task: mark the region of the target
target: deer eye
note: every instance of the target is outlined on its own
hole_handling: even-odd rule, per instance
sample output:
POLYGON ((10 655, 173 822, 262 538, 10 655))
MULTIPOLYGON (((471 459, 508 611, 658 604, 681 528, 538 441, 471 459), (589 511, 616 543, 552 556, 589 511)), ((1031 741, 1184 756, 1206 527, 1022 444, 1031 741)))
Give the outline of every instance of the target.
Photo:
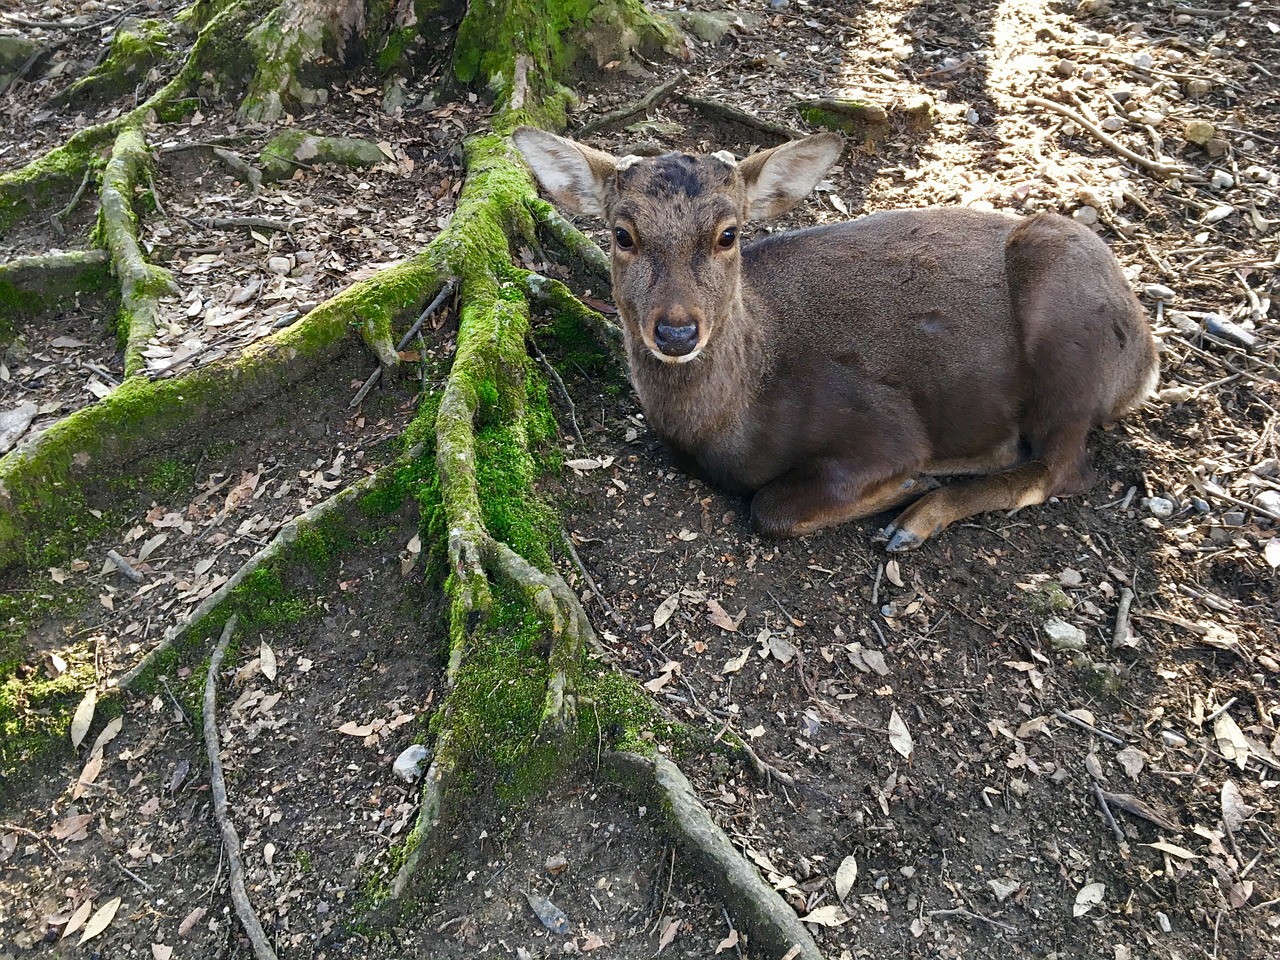
POLYGON ((719 249, 726 250, 730 249, 735 245, 737 238, 737 231, 736 227, 729 227, 722 231, 717 240, 717 245, 719 249))
POLYGON ((616 227, 614 231, 614 239, 617 246, 620 250, 628 251, 634 248, 634 241, 630 233, 625 229, 621 227, 616 227))

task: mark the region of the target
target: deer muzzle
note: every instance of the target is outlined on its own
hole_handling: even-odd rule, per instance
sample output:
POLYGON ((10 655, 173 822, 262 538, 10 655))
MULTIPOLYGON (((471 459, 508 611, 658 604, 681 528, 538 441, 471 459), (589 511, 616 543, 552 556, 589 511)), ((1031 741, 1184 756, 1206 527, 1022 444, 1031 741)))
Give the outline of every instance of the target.
POLYGON ((687 310, 681 307, 674 307, 656 315, 652 323, 652 349, 663 361, 680 363, 693 359, 702 344, 703 328, 699 311, 687 310))

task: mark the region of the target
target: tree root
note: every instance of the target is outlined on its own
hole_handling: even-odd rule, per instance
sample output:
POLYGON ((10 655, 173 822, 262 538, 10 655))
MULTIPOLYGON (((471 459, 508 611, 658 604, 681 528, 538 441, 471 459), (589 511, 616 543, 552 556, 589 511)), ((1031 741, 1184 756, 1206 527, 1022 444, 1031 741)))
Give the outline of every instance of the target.
POLYGON ((144 182, 149 159, 146 143, 139 127, 126 127, 116 138, 111 158, 104 172, 101 196, 101 211, 98 231, 99 239, 110 253, 121 288, 123 321, 125 325, 125 376, 133 376, 145 370, 146 362, 143 351, 156 331, 159 299, 163 295, 177 295, 177 287, 168 271, 147 262, 138 241, 136 216, 131 203, 135 186, 144 182))
POLYGON ((218 825, 227 859, 231 894, 237 915, 248 936, 258 960, 276 960, 276 955, 267 940, 266 934, 248 897, 239 836, 229 816, 226 786, 220 756, 220 745, 217 727, 217 677, 237 621, 234 615, 228 620, 211 656, 205 683, 203 705, 203 724, 205 745, 210 765, 210 777, 214 816, 218 825))
POLYGON ((0 264, 0 296, 11 315, 0 319, 0 344, 7 342, 9 331, 6 327, 23 317, 33 317, 74 301, 80 291, 100 289, 107 284, 108 254, 97 249, 61 252, 16 258, 0 264))
POLYGON ((625 789, 642 798, 660 812, 667 829, 691 859, 699 876, 709 882, 750 936, 753 947, 772 957, 791 957, 800 960, 823 960, 815 941, 792 910, 737 850, 712 819, 677 766, 662 756, 645 757, 634 753, 614 752, 606 755, 605 770, 625 789))
POLYGON ((366 494, 390 482, 394 473, 423 456, 424 447, 417 445, 397 459, 346 487, 283 525, 268 544, 248 559, 224 584, 202 601, 182 624, 167 629, 162 640, 127 672, 109 684, 121 690, 128 690, 191 632, 209 618, 214 617, 233 600, 235 591, 257 571, 286 557, 289 549, 304 531, 318 527, 366 494))
POLYGON ((332 297, 294 324, 247 348, 241 356, 198 368, 169 379, 152 381, 140 376, 130 377, 107 397, 70 415, 36 438, 0 458, 0 570, 20 561, 65 517, 65 491, 77 489, 87 478, 118 470, 120 466, 188 440, 197 429, 228 419, 284 390, 331 362, 346 346, 353 326, 388 329, 392 318, 419 307, 420 291, 435 292, 443 281, 427 261, 419 258, 397 265, 332 297))

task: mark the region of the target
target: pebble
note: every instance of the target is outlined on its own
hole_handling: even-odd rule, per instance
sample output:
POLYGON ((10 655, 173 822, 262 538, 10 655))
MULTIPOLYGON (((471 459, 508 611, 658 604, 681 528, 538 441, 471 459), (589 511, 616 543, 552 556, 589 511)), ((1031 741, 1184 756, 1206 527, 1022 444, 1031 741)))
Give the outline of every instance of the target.
POLYGON ((1280 476, 1280 459, 1274 458, 1267 458, 1254 465, 1250 468, 1250 472, 1257 476, 1271 478, 1280 476))
POLYGON ((1169 302, 1173 300, 1175 296, 1175 292, 1170 288, 1162 284, 1154 283, 1145 285, 1144 292, 1147 298, 1154 300, 1165 302, 1169 302))
POLYGON ((1073 61, 1067 58, 1062 58, 1057 61, 1053 68, 1055 74, 1064 78, 1068 78, 1074 75, 1077 69, 1077 64, 1073 61))
POLYGON ((1167 320, 1180 332, 1186 334, 1200 334, 1200 325, 1186 313, 1179 311, 1170 311, 1165 314, 1167 320))
POLYGON ((1144 500, 1144 504, 1152 515, 1160 519, 1167 519, 1172 516, 1175 506, 1171 500, 1161 497, 1152 497, 1144 500))
POLYGON ((1214 158, 1224 157, 1230 148, 1229 143, 1224 139, 1217 137, 1212 137, 1204 144, 1204 148, 1209 157, 1214 158))
POLYGON ((1200 514, 1207 514, 1211 508, 1209 503, 1204 499, 1197 497, 1192 497, 1191 503, 1196 512, 1200 514))
POLYGON ((1231 175, 1222 170, 1215 170, 1211 178, 1210 183, 1211 187, 1218 190, 1229 189, 1234 186, 1234 180, 1231 175))
POLYGON ((1188 741, 1181 735, 1175 731, 1166 729, 1161 731, 1161 737, 1165 744, 1172 747, 1181 747, 1186 746, 1188 741))
POLYGON ((1095 225, 1098 221, 1099 217, 1097 209, 1092 206, 1086 205, 1078 208, 1072 213, 1072 217, 1078 222, 1087 226, 1095 225))
POLYGON ((290 261, 287 257, 279 256, 269 258, 267 265, 270 272, 279 275, 287 275, 292 268, 290 261))
POLYGON ((1195 389, 1190 387, 1180 385, 1163 389, 1158 394, 1158 398, 1163 402, 1171 404, 1185 403, 1195 396, 1195 389))
POLYGON ((1187 81, 1185 85, 1185 91, 1187 96, 1196 97, 1202 96, 1208 93, 1212 90, 1212 83, 1207 80, 1201 79, 1193 79, 1187 81))
POLYGON ((1213 124, 1203 120, 1190 120, 1184 126, 1184 137, 1189 142, 1204 146, 1216 135, 1216 129, 1213 124))
POLYGON ((1235 208, 1228 204, 1218 204, 1209 210, 1205 215, 1202 222, 1207 225, 1217 223, 1225 219, 1235 212, 1235 208))
POLYGON ((1085 650, 1087 643, 1087 637, 1083 630, 1069 623, 1058 618, 1052 618, 1043 625, 1044 632, 1052 648, 1059 651, 1071 650, 1080 651, 1085 650))
POLYGON ((423 744, 413 744, 400 753, 393 765, 393 772, 402 779, 409 782, 417 780, 421 775, 423 762, 430 756, 430 751, 423 744))
POLYGON ((1156 915, 1158 925, 1162 933, 1169 934, 1172 932, 1172 924, 1167 914, 1162 911, 1157 911, 1156 915))
POLYGON ((1100 126, 1104 131, 1111 132, 1115 132, 1123 129, 1126 125, 1126 120, 1118 115, 1109 115, 1101 121, 1100 126))
POLYGON ((1229 527, 1242 527, 1245 523, 1245 514, 1241 511, 1232 511, 1223 514, 1221 520, 1224 526, 1229 527))

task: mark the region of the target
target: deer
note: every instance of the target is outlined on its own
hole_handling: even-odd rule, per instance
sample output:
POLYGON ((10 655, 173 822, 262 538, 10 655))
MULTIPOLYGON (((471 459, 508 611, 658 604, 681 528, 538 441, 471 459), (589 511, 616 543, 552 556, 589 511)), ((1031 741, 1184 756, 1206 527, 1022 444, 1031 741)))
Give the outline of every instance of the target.
POLYGON ((515 129, 512 140, 546 194, 561 211, 603 219, 611 235, 611 278, 631 380, 647 421, 682 470, 730 493, 749 496, 752 526, 764 537, 796 537, 905 506, 882 533, 890 552, 910 551, 960 520, 991 511, 1012 511, 1086 491, 1096 479, 1085 444, 1090 430, 1129 414, 1155 389, 1159 369, 1157 347, 1141 306, 1106 243, 1086 226, 1059 214, 1018 215, 959 207, 896 209, 742 242, 744 223, 780 216, 800 203, 829 171, 844 149, 839 134, 815 134, 737 159, 731 152, 619 157, 532 126, 515 129))

